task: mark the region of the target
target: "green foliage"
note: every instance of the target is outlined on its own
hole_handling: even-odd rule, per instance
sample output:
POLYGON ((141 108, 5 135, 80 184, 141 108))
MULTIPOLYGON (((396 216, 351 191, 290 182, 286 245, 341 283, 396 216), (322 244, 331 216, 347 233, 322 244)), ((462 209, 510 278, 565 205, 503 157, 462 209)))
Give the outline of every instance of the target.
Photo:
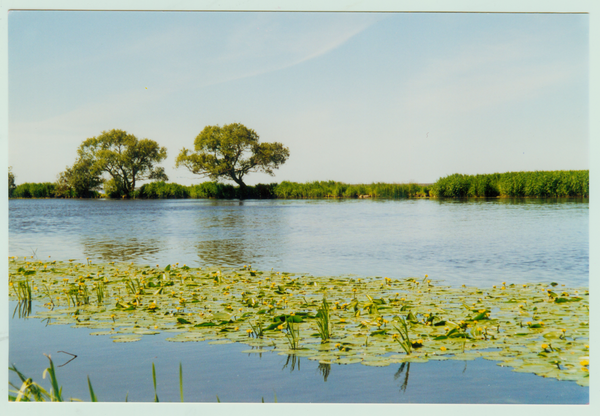
POLYGON ((88 375, 87 379, 91 402, 96 402, 98 401, 94 391, 90 380, 88 375))
POLYGON ((255 131, 237 123, 222 126, 206 126, 196 138, 194 144, 194 153, 187 149, 182 149, 176 160, 176 167, 184 166, 193 173, 207 177, 214 181, 221 179, 233 180, 239 187, 243 198, 246 186, 242 177, 251 172, 261 172, 274 175, 273 171, 285 162, 289 156, 289 150, 280 143, 259 143, 259 137, 255 131))
POLYGON ((410 355, 412 351, 412 343, 410 339, 408 325, 404 317, 400 317, 399 322, 401 327, 395 327, 398 334, 392 337, 396 341, 398 342, 406 354, 410 355))
POLYGON ((432 187, 430 191, 431 196, 442 197, 558 197, 589 197, 589 171, 584 169, 579 171, 547 171, 498 173, 483 175, 469 175, 455 174, 439 179, 432 187))
MULTIPOLYGON (((334 181, 319 181, 303 183, 284 181, 280 183, 260 184, 253 186, 235 186, 214 181, 187 186, 159 181, 146 184, 129 196, 146 199, 190 198, 241 199, 245 198, 256 199, 361 198, 386 198, 393 199, 430 197, 447 197, 451 198, 482 197, 589 197, 589 171, 516 172, 475 175, 454 174, 440 179, 433 185, 376 183, 351 185, 334 181)), ((17 198, 66 196, 75 197, 79 195, 73 191, 63 192, 60 183, 26 184, 16 186, 12 196, 17 198)), ((119 198, 125 196, 124 189, 128 186, 119 176, 104 181, 104 193, 111 198, 119 198)))
POLYGON ((65 171, 60 173, 56 183, 56 196, 68 198, 89 198, 98 196, 98 191, 102 183, 101 172, 97 168, 92 160, 88 158, 79 158, 72 167, 66 167, 65 171))
POLYGON ((8 192, 9 198, 12 197, 14 191, 16 187, 15 180, 15 176, 13 172, 12 171, 12 167, 8 167, 8 192))
POLYGON ((52 388, 50 392, 46 390, 37 383, 33 382, 31 378, 26 378, 15 366, 9 367, 9 370, 17 374, 22 383, 20 388, 9 382, 10 386, 17 390, 12 392, 18 394, 15 396, 9 394, 9 401, 45 401, 62 402, 62 387, 59 387, 53 362, 50 356, 47 356, 51 366, 45 370, 43 375, 44 379, 48 373, 50 377, 50 383, 52 388))
POLYGON ((155 394, 154 399, 155 402, 159 402, 159 399, 157 395, 157 388, 156 375, 155 366, 153 362, 152 365, 152 375, 154 390, 155 394))
POLYGON ((480 357, 500 361, 516 370, 588 384, 589 369, 578 362, 589 354, 589 288, 565 288, 555 282, 517 285, 513 284, 482 288, 468 287, 454 288, 418 279, 358 278, 265 273, 247 268, 182 267, 172 264, 162 270, 131 264, 77 264, 66 262, 20 260, 14 257, 9 260, 9 299, 23 299, 28 289, 16 283, 27 279, 33 302, 54 296, 48 311, 34 310, 35 317, 51 318, 55 324, 71 325, 78 328, 111 327, 119 330, 92 332, 91 335, 110 335, 114 342, 137 342, 140 338, 176 328, 182 332, 166 339, 170 342, 198 342, 206 339, 239 342, 252 346, 252 353, 265 351, 263 347, 273 347, 279 351, 302 349, 302 356, 338 364, 388 365, 392 363, 434 359, 439 355, 458 360, 480 357), (324 304, 315 300, 324 297, 324 292, 332 306, 328 318, 339 344, 314 342, 313 320, 325 319, 324 304), (103 295, 103 305, 116 305, 112 309, 89 304, 86 273, 98 284, 100 278, 108 289, 103 295), (390 354, 389 345, 397 342, 399 354, 390 354), (563 362, 560 369, 552 363, 558 359, 563 362))
POLYGON ((299 339, 300 337, 299 332, 299 328, 295 327, 293 319, 286 319, 286 325, 287 329, 285 333, 284 333, 290 349, 295 350, 299 348, 299 339))
POLYGON ((12 197, 19 198, 52 198, 56 196, 56 184, 52 183, 24 183, 17 186, 12 193, 12 197))
MULTIPOLYGON (((156 182, 144 185, 135 194, 136 198, 156 199, 171 198, 187 198, 200 199, 204 198, 227 199, 272 199, 276 198, 287 199, 326 198, 357 198, 361 197, 390 198, 396 199, 403 198, 425 197, 429 196, 429 187, 416 184, 392 184, 378 183, 367 185, 350 185, 333 181, 325 181, 306 183, 300 183, 285 181, 279 184, 274 183, 268 184, 258 184, 254 186, 246 186, 243 191, 241 187, 212 181, 185 187, 177 184, 168 184, 161 182, 156 182)), ((105 191, 110 189, 105 183, 105 191)))
POLYGON ((189 194, 191 198, 199 199, 204 198, 231 199, 237 198, 237 193, 235 187, 229 184, 224 184, 216 182, 204 182, 199 184, 195 185, 189 187, 189 194))
POLYGON ((112 178, 105 183, 105 194, 111 198, 120 197, 132 197, 134 192, 137 181, 147 179, 168 181, 164 168, 154 166, 167 157, 166 147, 159 147, 157 142, 147 139, 138 139, 133 135, 121 130, 112 130, 107 132, 103 130, 102 135, 85 140, 78 149, 79 159, 92 161, 92 172, 106 172, 112 178))
POLYGON ((104 190, 104 194, 109 198, 115 199, 125 197, 124 191, 124 187, 123 182, 116 178, 112 178, 104 181, 104 185, 103 186, 104 190))
POLYGON ((331 181, 317 181, 303 184, 299 183, 284 181, 273 188, 274 197, 285 199, 308 198, 363 198, 367 197, 380 198, 402 198, 425 197, 429 195, 429 187, 412 183, 408 184, 392 184, 380 183, 349 185, 341 182, 331 181))
POLYGON ((135 198, 148 199, 175 199, 190 198, 190 187, 185 186, 173 183, 167 183, 163 181, 158 181, 142 185, 142 186, 135 194, 135 198))
POLYGON ((180 396, 181 402, 184 402, 183 385, 183 378, 182 365, 180 361, 179 368, 179 378, 180 396))
POLYGON ((321 338, 322 342, 325 342, 331 338, 331 326, 329 309, 329 305, 326 299, 323 297, 322 306, 318 310, 316 317, 316 322, 319 335, 321 338))

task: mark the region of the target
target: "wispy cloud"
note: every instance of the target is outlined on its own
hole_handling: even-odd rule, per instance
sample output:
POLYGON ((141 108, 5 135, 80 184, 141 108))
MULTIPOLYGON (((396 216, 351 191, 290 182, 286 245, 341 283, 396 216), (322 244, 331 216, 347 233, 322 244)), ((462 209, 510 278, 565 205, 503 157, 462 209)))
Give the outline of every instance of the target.
POLYGON ((202 77, 193 74, 180 80, 187 86, 199 88, 266 74, 292 67, 323 56, 337 49, 381 19, 386 17, 379 15, 348 15, 331 15, 326 19, 313 20, 310 30, 300 27, 297 21, 290 28, 272 16, 260 16, 228 33, 223 43, 226 46, 222 52, 203 62, 204 68, 202 77))
MULTIPOLYGON (((102 49, 90 54, 71 48, 72 55, 66 54, 63 59, 44 66, 46 87, 52 79, 61 79, 65 71, 89 79, 95 91, 72 100, 72 107, 65 107, 61 114, 44 111, 33 123, 43 130, 68 123, 74 127, 101 117, 106 120, 146 105, 152 105, 178 91, 188 91, 266 74, 295 66, 323 56, 341 46, 379 20, 383 15, 334 14, 307 19, 292 14, 284 16, 273 14, 249 14, 243 18, 227 15, 217 16, 226 24, 218 25, 205 16, 197 21, 187 21, 186 25, 165 25, 156 31, 131 35, 127 42, 104 45, 102 49), (310 23, 310 31, 305 27, 310 23)), ((71 97, 77 91, 68 91, 69 81, 65 79, 55 87, 61 89, 60 93, 71 97)), ((16 113, 12 124, 22 120, 33 121, 32 114, 30 110, 24 114, 16 113)), ((33 73, 27 76, 33 81, 40 76, 33 73)), ((12 132, 21 131, 20 127, 14 126, 12 132)), ((26 105, 19 105, 18 109, 27 110, 26 105)))
POLYGON ((415 110, 426 110, 430 112, 442 112, 446 114, 463 113, 509 102, 516 102, 537 97, 549 88, 557 87, 572 80, 585 69, 582 65, 563 61, 541 62, 530 57, 531 52, 528 48, 511 43, 505 43, 483 47, 466 46, 458 55, 432 61, 425 70, 410 81, 404 104, 415 110))

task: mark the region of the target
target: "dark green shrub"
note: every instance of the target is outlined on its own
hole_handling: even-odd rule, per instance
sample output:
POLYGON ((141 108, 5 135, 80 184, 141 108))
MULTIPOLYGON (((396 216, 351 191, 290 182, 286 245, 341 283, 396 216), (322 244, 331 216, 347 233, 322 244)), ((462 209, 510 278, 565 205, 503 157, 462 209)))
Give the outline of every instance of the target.
POLYGON ((55 188, 55 183, 24 183, 17 186, 16 187, 13 192, 13 197, 18 198, 51 198, 56 196, 55 188))

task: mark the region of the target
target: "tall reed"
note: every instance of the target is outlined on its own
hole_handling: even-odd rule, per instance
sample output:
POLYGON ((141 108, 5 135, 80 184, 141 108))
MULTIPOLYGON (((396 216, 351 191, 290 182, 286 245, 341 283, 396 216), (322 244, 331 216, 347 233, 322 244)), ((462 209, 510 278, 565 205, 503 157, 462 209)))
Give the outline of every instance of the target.
POLYGON ((323 298, 321 307, 318 310, 316 317, 316 322, 319 335, 321 338, 322 342, 325 342, 331 338, 331 327, 329 309, 329 305, 326 299, 327 298, 323 298))
POLYGON ((455 174, 441 178, 430 188, 430 196, 455 198, 463 197, 589 197, 589 170, 581 170, 579 171, 546 171, 498 173, 482 175, 469 175, 455 174))

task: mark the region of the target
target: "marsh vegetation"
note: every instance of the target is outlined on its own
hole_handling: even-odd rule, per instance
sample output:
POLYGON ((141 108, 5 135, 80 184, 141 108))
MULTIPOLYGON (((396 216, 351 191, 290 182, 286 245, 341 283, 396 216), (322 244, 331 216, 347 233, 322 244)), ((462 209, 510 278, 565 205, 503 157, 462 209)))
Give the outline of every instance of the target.
MULTIPOLYGON (((434 198, 533 197, 537 198, 554 197, 589 197, 589 171, 560 171, 514 172, 478 175, 468 175, 456 174, 441 178, 432 184, 424 184, 410 183, 406 184, 390 183, 351 184, 335 181, 316 181, 304 183, 285 181, 278 183, 239 186, 213 181, 188 186, 160 181, 146 183, 130 193, 132 198, 146 199, 315 199, 368 198, 397 199, 430 197, 434 198)), ((74 197, 84 195, 70 190, 58 183, 26 183, 14 187, 10 195, 15 198, 39 198, 74 197)), ((98 197, 99 193, 94 191, 87 196, 98 197)), ((109 197, 113 195, 111 191, 104 195, 109 197)))
POLYGON ((78 264, 74 262, 36 261, 11 258, 9 280, 10 296, 23 302, 23 288, 31 288, 31 299, 45 304, 47 310, 36 312, 35 317, 49 320, 54 324, 65 324, 94 329, 93 336, 110 336, 114 342, 133 342, 163 332, 172 333, 169 342, 195 342, 207 340, 217 343, 239 342, 249 345, 248 353, 260 353, 272 349, 282 354, 308 358, 323 364, 360 364, 370 366, 386 366, 393 363, 424 362, 431 360, 470 360, 480 357, 496 361, 517 371, 588 385, 589 313, 589 291, 585 288, 568 288, 556 282, 517 285, 501 282, 490 288, 463 287, 454 289, 426 278, 391 279, 386 277, 346 279, 254 270, 249 266, 230 269, 218 268, 191 268, 185 265, 169 265, 165 267, 143 267, 132 264, 78 264), (101 284, 103 294, 94 299, 90 296, 101 284))

